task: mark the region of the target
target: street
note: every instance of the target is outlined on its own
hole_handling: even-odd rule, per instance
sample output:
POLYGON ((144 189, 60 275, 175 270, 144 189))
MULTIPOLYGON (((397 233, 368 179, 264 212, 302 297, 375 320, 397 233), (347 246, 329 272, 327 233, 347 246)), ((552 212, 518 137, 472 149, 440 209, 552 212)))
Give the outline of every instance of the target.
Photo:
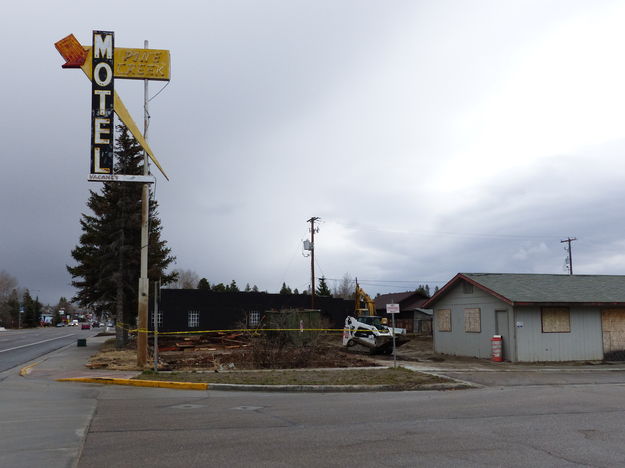
POLYGON ((510 371, 439 369, 439 373, 481 383, 484 387, 468 390, 361 393, 300 393, 188 391, 55 382, 59 376, 79 372, 88 358, 98 347, 103 337, 89 339, 86 349, 69 345, 39 359, 31 374, 22 377, 14 370, 1 374, 6 377, 0 384, 0 466, 23 467, 127 467, 144 466, 167 467, 248 466, 274 467, 345 466, 375 467, 450 466, 588 466, 605 467, 625 465, 625 429, 622 423, 625 412, 625 371, 620 367, 538 368, 510 371))
POLYGON ((54 350, 73 342, 75 343, 78 338, 85 338, 94 334, 94 330, 82 330, 78 327, 47 327, 41 328, 0 331, 0 372, 2 372, 28 362, 54 350))
POLYGON ((130 467, 134 466, 179 467, 227 466, 300 467, 324 466, 397 467, 432 466, 622 466, 625 462, 623 417, 625 412, 624 386, 602 385, 542 386, 491 388, 464 391, 339 394, 293 394, 204 392, 179 394, 155 390, 136 392, 132 389, 103 388, 98 398, 98 410, 90 427, 80 461, 79 467, 130 467))

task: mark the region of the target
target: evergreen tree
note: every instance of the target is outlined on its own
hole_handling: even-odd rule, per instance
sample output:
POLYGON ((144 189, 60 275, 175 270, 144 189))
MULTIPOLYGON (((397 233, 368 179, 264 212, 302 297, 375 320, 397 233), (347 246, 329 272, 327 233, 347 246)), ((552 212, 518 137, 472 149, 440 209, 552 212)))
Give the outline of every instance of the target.
POLYGON ((32 325, 33 327, 37 327, 40 326, 41 322, 41 318, 43 307, 37 296, 33 302, 33 307, 31 315, 32 325))
POLYGON ((259 292, 259 288, 255 285, 253 285, 252 290, 252 292, 259 292))
MULTIPOLYGON (((138 298, 138 281, 140 270, 141 207, 142 188, 140 183, 114 182, 102 183, 100 192, 91 190, 87 205, 92 214, 83 214, 80 222, 82 231, 79 244, 70 252, 77 265, 66 267, 72 277, 72 285, 79 290, 72 300, 81 306, 90 308, 100 315, 104 313, 111 315, 123 326, 123 333, 118 326, 117 341, 118 348, 125 345, 128 338, 127 330, 135 324, 138 298)), ((151 199, 149 207, 148 279, 166 284, 175 280, 175 273, 165 274, 166 269, 175 260, 161 235, 162 227, 157 211, 157 202, 151 199)), ((115 150, 117 158, 114 168, 117 174, 138 175, 143 174, 143 157, 141 148, 123 125, 119 125, 115 150)))
POLYGON ((244 291, 245 292, 251 292, 251 288, 249 284, 250 283, 246 283, 246 285, 244 291))
POLYGON ((279 294, 286 295, 291 295, 292 293, 291 289, 287 286, 285 282, 283 282, 282 287, 279 293, 279 294))
POLYGON ((19 325, 20 318, 19 320, 20 306, 19 295, 17 289, 13 289, 9 295, 7 302, 7 307, 11 323, 11 328, 17 328, 19 325))
POLYGON ((235 280, 232 280, 230 284, 226 287, 226 291, 229 292, 240 292, 235 280))
POLYGON ((330 290, 328 287, 324 276, 322 276, 319 280, 319 285, 316 290, 316 295, 319 296, 324 296, 331 297, 332 295, 330 290))
POLYGON ((215 292, 227 292, 227 288, 223 283, 219 283, 217 284, 212 286, 211 290, 215 292))
POLYGON ((39 298, 33 299, 27 288, 24 292, 22 300, 23 312, 21 320, 21 326, 24 328, 30 328, 39 326, 41 317, 41 303, 37 300, 39 298))
POLYGON ((197 289, 210 290, 210 284, 206 278, 201 278, 198 283, 197 285, 197 289))
POLYGON ((62 318, 59 310, 60 309, 56 308, 53 314, 52 325, 55 326, 59 323, 63 322, 62 321, 62 318))
POLYGON ((296 287, 293 291, 294 296, 295 295, 299 295, 300 294, 297 288, 296 287))
POLYGON ((430 296, 430 292, 429 285, 425 284, 427 285, 419 285, 414 292, 419 293, 424 296, 429 298, 430 296))

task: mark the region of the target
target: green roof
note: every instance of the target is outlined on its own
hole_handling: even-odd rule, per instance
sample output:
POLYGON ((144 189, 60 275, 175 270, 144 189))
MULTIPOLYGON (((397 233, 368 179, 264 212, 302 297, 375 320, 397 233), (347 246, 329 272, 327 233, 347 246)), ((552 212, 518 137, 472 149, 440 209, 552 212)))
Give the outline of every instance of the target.
POLYGON ((518 274, 466 273, 460 273, 449 284, 460 279, 466 279, 495 293, 510 302, 515 303, 625 303, 625 276, 612 275, 518 274))

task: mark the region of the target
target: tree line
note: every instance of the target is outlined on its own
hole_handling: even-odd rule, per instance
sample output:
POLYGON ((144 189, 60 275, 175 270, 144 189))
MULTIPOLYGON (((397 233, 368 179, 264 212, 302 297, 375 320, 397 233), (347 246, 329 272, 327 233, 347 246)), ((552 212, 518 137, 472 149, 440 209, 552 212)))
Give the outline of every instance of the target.
MULTIPOLYGON (((169 284, 168 287, 176 289, 198 289, 209 290, 215 292, 263 292, 267 293, 267 291, 260 291, 256 285, 251 286, 248 282, 244 288, 240 289, 234 279, 228 284, 220 283, 215 283, 211 284, 205 277, 200 278, 196 272, 189 270, 178 269, 174 271, 176 275, 176 280, 169 284)), ((355 298, 355 280, 347 272, 340 281, 339 280, 331 290, 324 275, 318 279, 318 284, 315 289, 315 294, 319 296, 340 298, 351 300, 355 298)), ((283 282, 278 294, 287 295, 310 295, 310 289, 306 289, 300 292, 297 288, 292 289, 286 282, 283 282)), ((419 284, 414 291, 426 297, 430 297, 431 294, 429 285, 419 284)), ((434 289, 434 293, 438 291, 438 286, 434 289)), ((376 297, 380 295, 379 292, 376 297)))
POLYGON ((52 316, 51 325, 55 325, 63 320, 62 315, 68 315, 72 316, 76 313, 76 309, 73 304, 64 297, 60 298, 57 304, 53 305, 43 305, 37 296, 33 297, 29 289, 20 287, 16 278, 4 270, 0 272, 0 327, 11 328, 29 328, 39 326, 42 322, 42 315, 47 314, 52 316))

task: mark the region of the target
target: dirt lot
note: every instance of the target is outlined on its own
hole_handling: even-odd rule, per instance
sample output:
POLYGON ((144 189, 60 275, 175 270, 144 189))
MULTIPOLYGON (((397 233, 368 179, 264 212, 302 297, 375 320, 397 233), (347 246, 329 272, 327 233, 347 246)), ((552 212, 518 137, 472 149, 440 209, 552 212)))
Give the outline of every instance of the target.
MULTIPOLYGON (((290 346, 277 350, 273 339, 256 341, 252 338, 232 335, 178 338, 159 341, 162 345, 159 355, 159 373, 154 372, 150 361, 145 369, 138 369, 136 365, 136 350, 133 343, 127 350, 116 350, 113 338, 104 343, 100 351, 90 359, 88 367, 124 370, 144 370, 137 379, 197 382, 271 385, 365 385, 387 390, 404 390, 427 389, 437 385, 450 383, 447 379, 402 368, 371 368, 379 365, 381 359, 392 359, 391 356, 370 355, 368 350, 350 348, 349 352, 341 345, 341 335, 334 334, 322 336, 309 346, 290 346)), ((415 337, 399 349, 398 359, 415 361, 440 359, 432 353, 431 338, 415 337)))
MULTIPOLYGON (((160 341, 159 370, 179 371, 184 370, 252 370, 260 367, 254 364, 253 347, 244 337, 227 338, 216 341, 215 337, 206 340, 188 337, 160 341)), ((274 354, 272 367, 286 369, 293 368, 303 368, 367 367, 376 365, 366 349, 353 348, 348 351, 342 346, 340 335, 332 334, 321 337, 320 342, 312 349, 294 349, 274 354), (306 359, 298 359, 297 352, 307 355, 298 357, 306 359)), ((104 344, 99 353, 91 357, 88 367, 118 370, 139 370, 136 365, 136 352, 133 341, 130 347, 124 350, 116 350, 113 337, 104 344)), ((432 352, 432 337, 413 337, 413 339, 398 349, 397 355, 398 359, 411 361, 442 360, 432 352)), ((147 367, 152 368, 151 358, 147 367)), ((375 356, 377 361, 381 356, 375 356)))

